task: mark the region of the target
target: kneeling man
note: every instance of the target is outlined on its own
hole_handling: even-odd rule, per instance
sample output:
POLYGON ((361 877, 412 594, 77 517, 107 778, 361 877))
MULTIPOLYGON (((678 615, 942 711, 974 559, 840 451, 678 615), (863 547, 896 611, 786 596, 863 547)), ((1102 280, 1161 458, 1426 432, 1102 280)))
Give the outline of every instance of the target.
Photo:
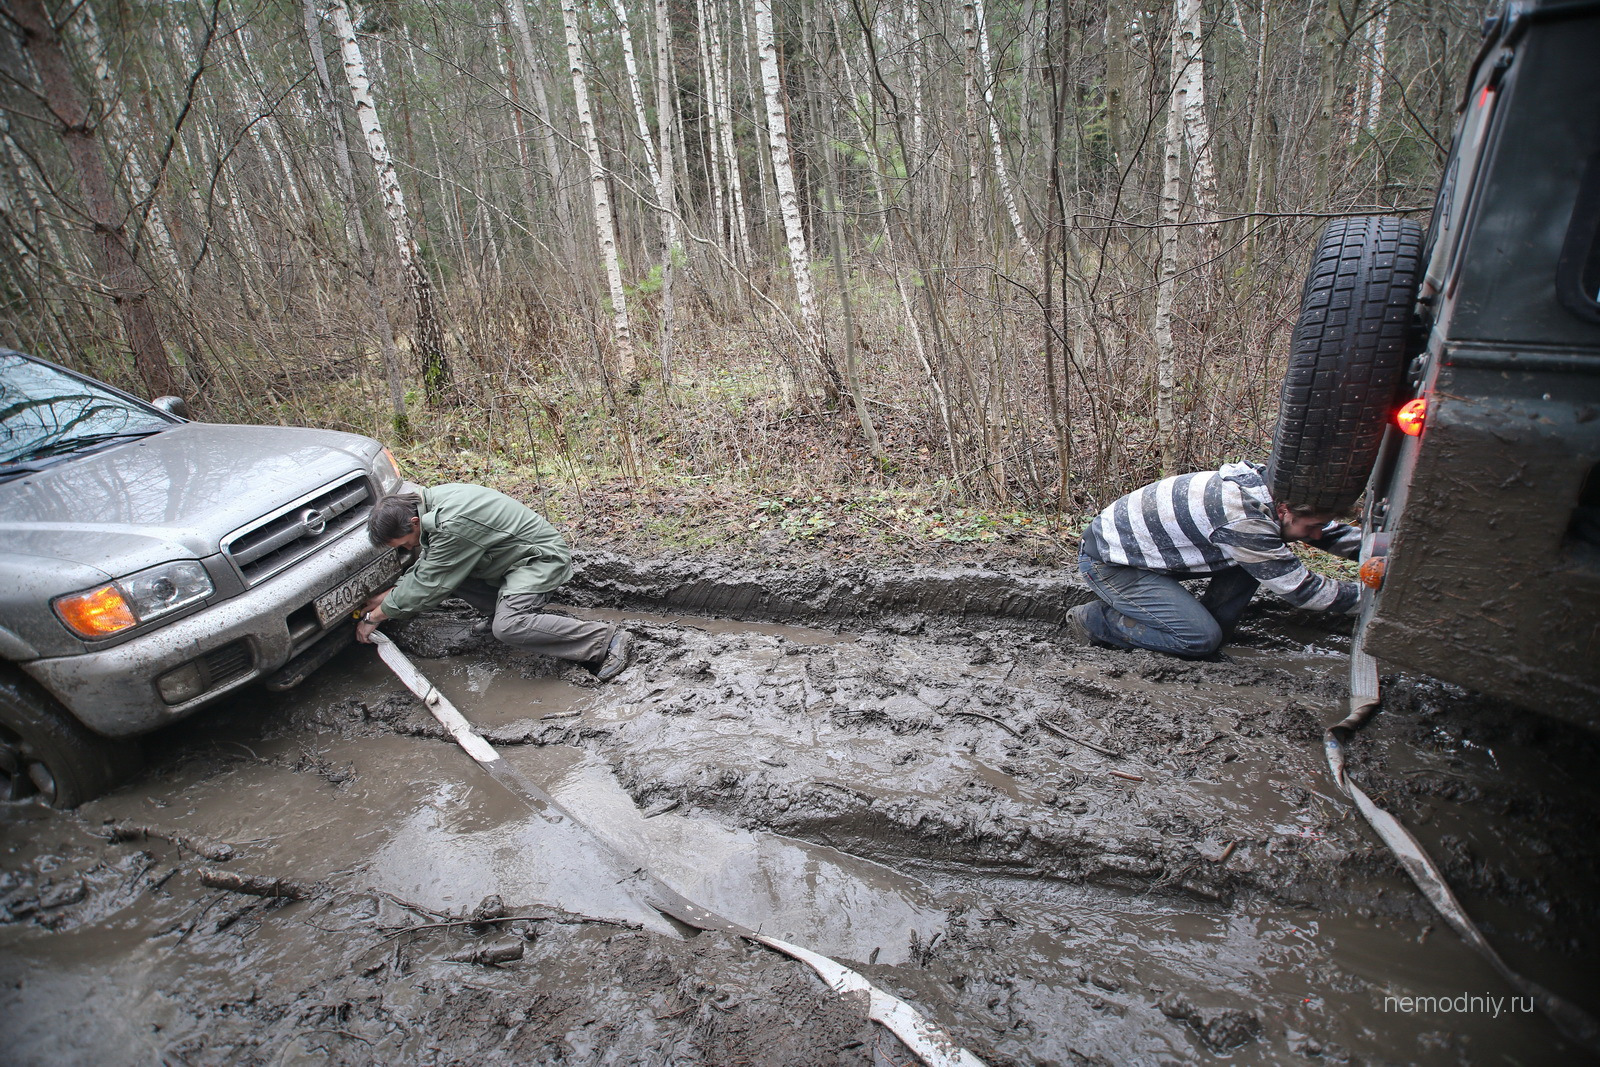
POLYGON ((357 639, 370 644, 372 631, 385 620, 411 618, 454 594, 491 617, 478 627, 507 645, 586 665, 601 681, 608 681, 627 667, 631 657, 631 634, 606 623, 584 621, 541 611, 571 574, 571 552, 562 536, 546 519, 514 499, 492 488, 469 484, 449 484, 380 498, 367 521, 371 541, 420 554, 392 588, 371 598, 357 627, 357 639))
POLYGON ((1288 545, 1297 540, 1353 560, 1360 552, 1361 530, 1334 520, 1336 515, 1305 505, 1273 501, 1260 464, 1232 463, 1213 471, 1166 478, 1123 496, 1098 515, 1083 534, 1078 570, 1100 599, 1070 610, 1067 624, 1079 640, 1106 647, 1141 648, 1193 659, 1213 655, 1227 639, 1259 585, 1264 585, 1294 607, 1348 613, 1358 611, 1359 585, 1311 573, 1288 545), (1179 584, 1180 579, 1210 578, 1205 594, 1198 601, 1179 584))

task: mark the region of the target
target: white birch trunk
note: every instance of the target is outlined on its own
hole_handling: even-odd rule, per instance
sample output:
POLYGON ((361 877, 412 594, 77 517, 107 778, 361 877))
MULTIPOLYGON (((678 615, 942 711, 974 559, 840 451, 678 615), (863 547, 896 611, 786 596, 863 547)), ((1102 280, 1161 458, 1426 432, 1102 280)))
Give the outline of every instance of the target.
POLYGON ((364 60, 345 0, 328 0, 328 9, 340 42, 345 72, 357 116, 374 169, 379 192, 393 230, 399 263, 416 310, 416 347, 422 363, 424 391, 431 404, 442 402, 451 385, 450 372, 444 357, 430 279, 418 253, 413 228, 375 104, 364 60))
POLYGON ((967 169, 969 205, 971 223, 982 230, 988 230, 988 213, 981 208, 983 202, 980 161, 982 154, 978 129, 979 96, 977 86, 978 69, 977 26, 975 0, 963 0, 963 82, 965 101, 965 120, 963 125, 967 147, 967 169))
POLYGON ((1192 188, 1203 216, 1210 217, 1216 212, 1217 181, 1211 145, 1211 132, 1205 104, 1204 63, 1200 20, 1201 0, 1176 0, 1173 31, 1174 38, 1173 51, 1174 102, 1181 114, 1183 139, 1189 152, 1192 188))
POLYGON ((711 192, 713 228, 719 239, 727 239, 731 258, 738 260, 738 250, 732 246, 731 234, 726 225, 727 211, 722 177, 720 121, 716 105, 715 76, 710 58, 710 44, 711 34, 705 0, 695 0, 698 28, 698 48, 705 128, 705 146, 706 166, 711 192))
POLYGON ((671 68, 671 29, 668 0, 655 0, 656 48, 656 96, 660 161, 660 207, 663 215, 665 246, 662 285, 662 318, 659 356, 661 363, 663 385, 670 386, 673 351, 675 316, 675 275, 679 250, 678 224, 675 179, 675 134, 678 113, 671 68))
POLYGON ((1009 175, 1004 153, 999 124, 995 113, 991 61, 983 0, 974 0, 976 26, 981 64, 982 94, 988 122, 996 179, 1019 246, 1035 273, 1043 269, 1038 253, 1027 235, 1009 175))
POLYGON ((576 259, 576 249, 572 243, 573 233, 572 216, 566 171, 559 148, 547 86, 547 68, 534 43, 523 0, 506 0, 506 12, 513 31, 512 35, 522 58, 526 80, 533 94, 535 123, 538 129, 538 140, 551 188, 556 220, 562 243, 570 258, 576 259))
POLYGON ((129 146, 123 155, 130 197, 136 211, 142 211, 144 225, 159 251, 161 262, 169 267, 172 275, 187 296, 190 276, 182 269, 160 207, 150 199, 150 183, 145 175, 136 145, 144 140, 128 116, 123 90, 117 83, 117 75, 107 61, 105 46, 91 5, 83 4, 77 10, 82 16, 82 27, 96 82, 100 88, 98 99, 107 108, 105 120, 111 129, 114 142, 129 146))
POLYGON ((344 220, 348 239, 357 252, 364 283, 377 326, 379 348, 390 400, 392 427, 402 438, 410 434, 398 354, 386 305, 376 279, 376 262, 360 207, 353 166, 342 114, 337 106, 324 52, 315 0, 303 0, 303 20, 321 100, 329 121, 341 194, 345 202, 344 220))
POLYGON ((1381 122, 1384 73, 1387 62, 1387 25, 1389 13, 1386 6, 1376 11, 1368 25, 1370 47, 1368 66, 1368 83, 1365 103, 1364 128, 1369 133, 1375 130, 1381 122))
POLYGON ((828 385, 831 390, 837 385, 823 345, 820 318, 813 286, 809 253, 798 204, 774 36, 771 0, 754 0, 754 26, 765 100, 773 173, 807 345, 828 376, 828 385))
MULTIPOLYGON (((1168 103, 1164 145, 1163 178, 1160 205, 1158 288, 1153 327, 1156 349, 1156 431, 1162 475, 1172 474, 1174 467, 1174 359, 1172 325, 1173 305, 1177 274, 1178 226, 1182 200, 1183 104, 1176 89, 1168 103)), ((1171 68, 1174 79, 1181 79, 1188 46, 1180 29, 1181 23, 1175 23, 1171 37, 1171 68)), ((1176 0, 1180 6, 1193 0, 1176 0)))
POLYGON ((638 133, 645 153, 648 173, 656 196, 656 205, 661 231, 661 260, 663 295, 662 353, 660 359, 665 379, 670 361, 671 326, 670 278, 673 250, 677 244, 677 221, 667 177, 671 151, 668 117, 672 108, 668 93, 667 47, 670 42, 670 28, 665 13, 665 0, 656 0, 656 15, 662 46, 658 58, 657 81, 657 101, 661 132, 659 149, 650 127, 644 102, 627 13, 623 0, 613 0, 613 7, 620 29, 625 66, 638 133))
POLYGON ((734 248, 741 262, 749 263, 751 255, 750 231, 743 190, 743 175, 734 138, 734 113, 732 105, 731 65, 726 60, 731 47, 725 44, 715 0, 707 0, 708 24, 710 33, 709 50, 713 80, 714 104, 718 117, 717 125, 722 141, 721 152, 727 168, 726 183, 734 248))
POLYGON ((576 0, 563 0, 562 10, 569 65, 585 152, 588 160, 596 236, 609 286, 614 330, 622 376, 631 383, 639 379, 617 247, 614 215, 609 195, 606 170, 601 157, 597 133, 589 98, 587 79, 579 34, 576 0))

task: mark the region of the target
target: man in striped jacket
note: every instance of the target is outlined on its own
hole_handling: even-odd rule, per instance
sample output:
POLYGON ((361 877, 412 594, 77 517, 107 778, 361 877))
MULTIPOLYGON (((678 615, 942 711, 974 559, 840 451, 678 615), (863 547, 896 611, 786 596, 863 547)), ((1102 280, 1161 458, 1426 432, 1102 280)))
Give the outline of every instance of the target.
POLYGON ((1361 530, 1336 521, 1333 514, 1308 506, 1272 501, 1259 464, 1231 462, 1214 471, 1165 478, 1120 498, 1097 516, 1083 534, 1078 570, 1100 599, 1070 610, 1067 622, 1079 640, 1104 647, 1141 648, 1191 658, 1211 656, 1224 644, 1259 584, 1263 585, 1297 608, 1351 613, 1358 609, 1358 584, 1311 573, 1288 545, 1297 540, 1350 559, 1358 557, 1361 530), (1179 584, 1179 579, 1210 578, 1206 592, 1198 601, 1179 584))

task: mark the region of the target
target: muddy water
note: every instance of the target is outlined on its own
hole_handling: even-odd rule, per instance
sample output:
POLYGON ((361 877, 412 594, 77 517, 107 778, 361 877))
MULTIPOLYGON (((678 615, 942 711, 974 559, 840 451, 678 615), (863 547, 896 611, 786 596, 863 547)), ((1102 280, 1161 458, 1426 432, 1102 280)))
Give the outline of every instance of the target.
MULTIPOLYGON (((720 915, 837 957, 918 1006, 990 1062, 1570 1062, 1575 1054, 1430 913, 1327 781, 1315 728, 1337 715, 1344 660, 1333 637, 1260 627, 1228 664, 1179 664, 1141 655, 1063 649, 1049 633, 930 625, 891 635, 851 622, 851 632, 676 617, 642 619, 640 662, 610 686, 470 640, 452 617, 418 624, 412 648, 455 654, 417 662, 518 768, 571 814, 532 811, 443 739, 367 649, 350 650, 293 695, 255 695, 158 738, 162 758, 141 782, 66 817, 13 807, 0 816, 0 1037, 15 1063, 104 1062, 871 1062, 880 1038, 797 964, 714 934, 688 940, 634 895, 612 849, 720 915), (196 871, 206 865, 293 879, 317 889, 310 900, 283 905, 203 888, 196 871), (464 916, 492 894, 531 924, 393 932, 400 926, 464 916), (524 956, 497 969, 447 961, 450 954, 522 937, 524 956), (171 837, 110 844, 93 835, 108 818, 145 824, 171 837), (210 862, 194 854, 196 841, 229 842, 235 858, 210 862), (1419 1012, 1404 997, 1494 999, 1419 1012)), ((1595 1011, 1596 855, 1591 826, 1597 765, 1592 740, 1428 684, 1391 679, 1391 707, 1354 750, 1355 771, 1423 837, 1514 966, 1595 1011)))

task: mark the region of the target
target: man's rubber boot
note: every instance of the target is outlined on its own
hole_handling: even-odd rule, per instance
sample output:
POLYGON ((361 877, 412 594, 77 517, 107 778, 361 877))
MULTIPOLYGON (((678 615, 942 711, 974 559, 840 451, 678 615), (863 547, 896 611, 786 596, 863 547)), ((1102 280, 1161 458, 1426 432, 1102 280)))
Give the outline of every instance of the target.
POLYGON ((616 677, 631 664, 633 656, 633 637, 627 630, 619 630, 610 640, 607 651, 598 668, 594 670, 595 676, 599 681, 606 682, 616 677))
POLYGON ((1095 637, 1089 628, 1088 621, 1089 614, 1098 609, 1099 605, 1096 601, 1075 606, 1066 613, 1066 623, 1068 631, 1079 644, 1095 647, 1116 647, 1095 637))

